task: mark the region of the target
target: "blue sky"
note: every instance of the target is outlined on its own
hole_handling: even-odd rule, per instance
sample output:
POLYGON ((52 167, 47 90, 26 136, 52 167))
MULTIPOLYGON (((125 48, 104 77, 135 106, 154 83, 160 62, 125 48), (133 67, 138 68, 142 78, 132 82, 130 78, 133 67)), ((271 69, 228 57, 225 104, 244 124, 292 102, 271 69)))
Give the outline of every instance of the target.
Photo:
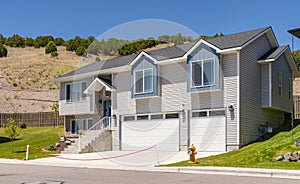
MULTIPOLYGON (((84 37, 91 35, 97 37, 111 29, 127 22, 144 19, 154 19, 175 22, 170 24, 168 29, 158 25, 150 26, 152 24, 135 24, 131 25, 132 30, 139 30, 131 33, 121 29, 113 29, 110 33, 114 31, 128 39, 134 39, 141 36, 148 37, 152 32, 154 37, 161 33, 171 34, 182 29, 172 27, 177 23, 190 29, 190 33, 194 32, 200 35, 212 35, 221 32, 227 34, 254 29, 267 26, 272 26, 280 45, 291 44, 291 35, 286 32, 289 29, 300 27, 300 15, 299 13, 300 1, 296 0, 274 1, 276 0, 253 0, 249 1, 233 0, 216 0, 212 1, 192 0, 179 1, 157 0, 146 1, 136 0, 122 0, 118 1, 112 0, 107 1, 85 0, 48 0, 7 0, 0 3, 1 8, 0 15, 1 19, 0 28, 0 33, 7 37, 15 33, 34 38, 40 35, 52 35, 55 37, 62 37, 65 39, 69 39, 77 35, 84 37)), ((295 48, 300 50, 300 39, 297 39, 295 48)))

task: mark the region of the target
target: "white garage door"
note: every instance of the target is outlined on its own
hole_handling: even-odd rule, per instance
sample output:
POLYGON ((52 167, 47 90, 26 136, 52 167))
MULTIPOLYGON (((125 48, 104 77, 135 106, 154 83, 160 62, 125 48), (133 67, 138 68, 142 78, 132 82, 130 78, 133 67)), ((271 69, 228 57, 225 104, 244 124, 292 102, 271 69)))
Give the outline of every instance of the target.
POLYGON ((122 146, 122 150, 142 150, 150 147, 156 145, 157 150, 164 151, 179 151, 179 119, 172 119, 150 120, 146 120, 126 121, 122 122, 122 138, 121 142, 122 146))
POLYGON ((226 150, 226 146, 225 125, 225 117, 223 116, 213 116, 209 117, 197 117, 191 118, 191 122, 190 131, 191 140, 190 143, 195 145, 198 151, 208 151, 225 152, 226 150))

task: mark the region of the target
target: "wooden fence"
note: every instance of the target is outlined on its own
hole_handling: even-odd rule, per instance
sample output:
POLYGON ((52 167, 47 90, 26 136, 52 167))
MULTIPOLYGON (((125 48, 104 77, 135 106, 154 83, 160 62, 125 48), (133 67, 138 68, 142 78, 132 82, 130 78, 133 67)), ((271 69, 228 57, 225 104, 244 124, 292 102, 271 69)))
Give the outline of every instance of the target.
POLYGON ((16 123, 19 127, 20 122, 25 122, 27 126, 27 127, 31 127, 50 126, 64 126, 64 118, 63 116, 55 117, 53 113, 54 112, 40 112, 36 113, 0 113, 0 128, 3 127, 4 123, 7 123, 7 119, 9 118, 13 118, 16 122, 16 123))
POLYGON ((294 118, 296 119, 300 119, 300 96, 293 96, 294 102, 294 118))

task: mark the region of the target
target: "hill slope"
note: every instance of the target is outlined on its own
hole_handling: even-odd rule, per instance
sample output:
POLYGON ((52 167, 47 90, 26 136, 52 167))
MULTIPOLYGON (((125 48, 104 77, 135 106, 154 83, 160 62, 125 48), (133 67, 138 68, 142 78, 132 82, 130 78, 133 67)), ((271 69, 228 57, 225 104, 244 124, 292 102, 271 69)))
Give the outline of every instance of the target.
POLYGON ((9 112, 32 112, 49 111, 51 110, 50 106, 58 99, 58 86, 50 80, 56 77, 72 70, 79 66, 95 61, 95 58, 88 58, 84 60, 73 52, 69 52, 65 50, 65 47, 58 47, 59 57, 54 58, 44 53, 44 48, 35 49, 31 47, 21 48, 12 48, 8 47, 8 57, 4 58, 0 58, 0 113, 9 112))

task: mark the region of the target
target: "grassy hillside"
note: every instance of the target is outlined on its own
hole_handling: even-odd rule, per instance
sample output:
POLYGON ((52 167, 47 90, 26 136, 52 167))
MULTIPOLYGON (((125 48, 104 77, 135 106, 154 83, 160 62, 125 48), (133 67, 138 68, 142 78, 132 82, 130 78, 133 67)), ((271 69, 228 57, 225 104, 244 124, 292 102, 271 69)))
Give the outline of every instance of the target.
MULTIPOLYGON (((58 85, 52 82, 51 80, 56 77, 66 73, 78 67, 95 61, 95 57, 82 58, 78 56, 73 52, 66 51, 65 47, 61 46, 58 49, 58 57, 52 57, 46 54, 44 48, 37 49, 32 47, 20 48, 14 48, 8 47, 8 57, 0 58, 0 112, 30 112, 51 111, 50 106, 53 102, 58 100, 58 85)), ((101 56, 101 60, 108 58, 108 57, 101 56)))
MULTIPOLYGON (((291 124, 286 124, 278 129, 274 134, 263 137, 258 141, 254 143, 244 147, 239 150, 234 151, 219 155, 198 159, 197 160, 198 163, 194 165, 189 164, 185 161, 169 165, 172 166, 215 166, 238 167, 262 168, 283 169, 300 169, 300 163, 296 162, 283 162, 275 161, 274 158, 283 154, 288 151, 291 152, 296 151, 300 151, 300 147, 296 147, 294 144, 294 139, 300 139, 300 125, 299 125, 291 131, 291 124)), ((296 124, 300 123, 298 120, 296 124)))
MULTIPOLYGON (((21 133, 18 139, 13 142, 13 152, 12 154, 11 143, 4 133, 3 129, 0 129, 0 158, 23 159, 25 159, 26 149, 27 145, 42 152, 42 150, 44 147, 49 145, 55 142, 59 141, 59 137, 63 134, 63 129, 62 127, 58 128, 48 127, 33 127, 31 128, 21 129, 21 133)), ((29 158, 30 159, 41 158, 46 156, 45 154, 37 153, 39 152, 30 151, 29 158)))

